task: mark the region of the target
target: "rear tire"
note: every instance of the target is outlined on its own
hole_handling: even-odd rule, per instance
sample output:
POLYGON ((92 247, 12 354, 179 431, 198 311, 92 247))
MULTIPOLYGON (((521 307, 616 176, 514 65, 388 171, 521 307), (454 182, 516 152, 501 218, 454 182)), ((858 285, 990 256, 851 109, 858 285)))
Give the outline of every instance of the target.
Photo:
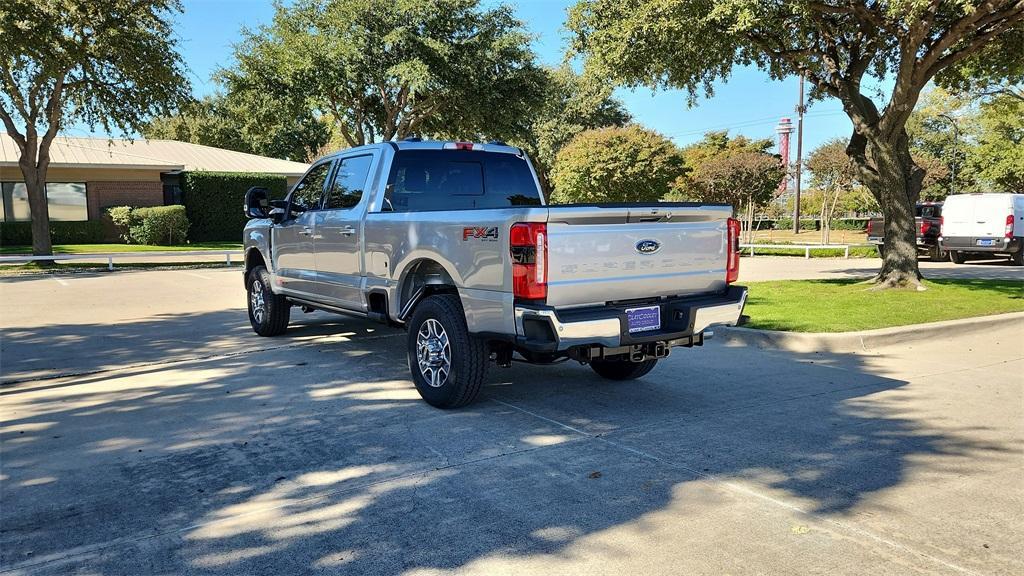
POLYGON ((949 256, 951 261, 956 264, 963 264, 966 260, 961 251, 950 251, 949 256))
POLYGON ((258 266, 249 273, 246 284, 247 289, 248 315, 251 326, 256 334, 267 337, 280 335, 286 332, 289 321, 291 305, 284 296, 274 294, 271 288, 271 281, 270 274, 264 266, 258 266))
POLYGON ((620 381, 631 380, 639 378, 647 374, 654 368, 657 363, 657 358, 634 363, 627 360, 593 360, 590 364, 591 368, 600 376, 606 379, 620 381))
POLYGON ((1024 266, 1024 243, 1023 243, 1014 254, 1012 254, 1010 259, 1013 265, 1018 266, 1024 266))
POLYGON ((489 353, 485 342, 469 334, 465 319, 465 314, 457 294, 439 294, 425 298, 417 307, 408 323, 407 349, 409 368, 417 391, 426 402, 438 408, 455 408, 467 405, 475 400, 481 389, 489 366, 489 353))
POLYGON ((880 244, 879 243, 876 247, 879 258, 883 258, 884 260, 884 254, 885 250, 884 245, 880 244))
POLYGON ((946 255, 938 244, 936 244, 929 248, 928 254, 929 256, 929 260, 933 262, 941 262, 946 260, 946 255))

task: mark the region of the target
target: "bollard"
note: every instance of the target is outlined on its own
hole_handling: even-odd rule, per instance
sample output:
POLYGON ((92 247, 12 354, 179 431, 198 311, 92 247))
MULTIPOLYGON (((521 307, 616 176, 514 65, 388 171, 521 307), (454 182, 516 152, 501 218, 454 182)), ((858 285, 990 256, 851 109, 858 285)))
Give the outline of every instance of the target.
POLYGON ((113 260, 113 256, 108 256, 108 271, 113 271, 114 269, 113 260))

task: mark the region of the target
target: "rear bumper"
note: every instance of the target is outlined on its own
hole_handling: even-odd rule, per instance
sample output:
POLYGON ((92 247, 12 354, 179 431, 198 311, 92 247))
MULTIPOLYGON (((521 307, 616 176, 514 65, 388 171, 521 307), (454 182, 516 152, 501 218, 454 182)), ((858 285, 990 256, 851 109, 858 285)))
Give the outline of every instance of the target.
POLYGON ((538 352, 562 352, 578 346, 601 346, 611 348, 654 342, 680 341, 671 345, 684 345, 712 325, 736 325, 743 311, 747 297, 747 288, 742 286, 730 286, 725 292, 712 295, 669 299, 649 303, 661 305, 661 329, 630 334, 625 309, 645 305, 635 303, 562 310, 544 306, 515 306, 516 345, 521 348, 538 352))
POLYGON ((1020 237, 1007 238, 989 237, 942 237, 941 242, 943 250, 949 250, 966 252, 991 253, 1013 253, 1020 249, 1022 241, 1020 237), (993 245, 989 246, 978 246, 978 240, 985 241, 993 241, 993 245))
MULTIPOLYGON (((916 239, 916 243, 918 247, 932 247, 938 243, 938 239, 934 237, 928 236, 923 237, 919 235, 916 239)), ((874 245, 884 245, 884 237, 871 236, 867 238, 867 242, 874 245)))

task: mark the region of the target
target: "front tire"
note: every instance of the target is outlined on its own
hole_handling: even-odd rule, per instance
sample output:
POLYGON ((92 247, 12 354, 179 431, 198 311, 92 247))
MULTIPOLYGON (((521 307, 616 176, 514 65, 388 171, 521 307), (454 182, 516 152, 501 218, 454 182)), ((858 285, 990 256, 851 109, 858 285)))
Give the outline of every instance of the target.
POLYGON ((439 294, 424 299, 416 308, 408 324, 407 350, 409 366, 413 381, 420 395, 427 403, 439 408, 455 408, 467 405, 474 401, 480 392, 487 372, 489 361, 488 349, 485 342, 469 334, 460 300, 456 294, 439 294))
POLYGON ((593 360, 590 364, 591 368, 600 376, 606 379, 620 381, 631 380, 639 378, 649 373, 656 365, 658 359, 651 359, 638 362, 631 362, 627 360, 593 360))
POLYGON ((246 282, 248 306, 248 315, 251 326, 256 334, 267 337, 283 334, 287 329, 290 317, 290 304, 284 296, 274 294, 271 288, 271 276, 265 267, 260 266, 253 269, 249 274, 246 282))

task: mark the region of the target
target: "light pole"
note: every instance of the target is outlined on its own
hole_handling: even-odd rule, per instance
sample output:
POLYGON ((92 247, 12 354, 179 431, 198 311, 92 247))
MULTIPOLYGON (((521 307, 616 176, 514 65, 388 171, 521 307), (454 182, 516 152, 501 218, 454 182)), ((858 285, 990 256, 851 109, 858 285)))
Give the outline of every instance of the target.
POLYGON ((799 79, 799 102, 796 111, 798 115, 797 136, 797 151, 795 181, 795 193, 793 231, 795 235, 800 233, 800 201, 801 187, 802 165, 802 139, 804 115, 806 109, 804 105, 804 75, 802 72, 799 79))
POLYGON ((937 116, 946 120, 950 123, 953 129, 954 135, 951 164, 950 165, 951 176, 950 187, 950 194, 955 194, 955 184, 957 157, 958 144, 960 133, 958 126, 955 120, 952 116, 945 114, 938 114, 937 116))

